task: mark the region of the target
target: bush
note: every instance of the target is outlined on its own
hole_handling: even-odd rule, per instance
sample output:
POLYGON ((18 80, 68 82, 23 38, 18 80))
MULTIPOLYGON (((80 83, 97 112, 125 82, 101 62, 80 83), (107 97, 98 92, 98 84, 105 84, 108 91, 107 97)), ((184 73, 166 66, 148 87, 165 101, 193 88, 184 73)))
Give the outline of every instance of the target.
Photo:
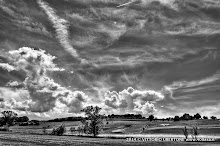
POLYGON ((43 134, 47 134, 46 127, 43 127, 43 134))
POLYGON ((129 128, 127 127, 132 127, 132 125, 130 124, 128 124, 123 127, 129 128))
POLYGON ((66 129, 64 124, 59 125, 61 126, 55 127, 54 127, 52 132, 51 135, 54 135, 61 136, 65 133, 66 129))
POLYGON ((20 125, 18 126, 28 126, 29 125, 28 122, 23 122, 18 124, 20 125))
POLYGON ((72 133, 76 131, 75 127, 70 127, 70 132, 72 133))
POLYGON ((0 127, 0 131, 9 131, 9 127, 7 126, 2 126, 4 127, 0 127))

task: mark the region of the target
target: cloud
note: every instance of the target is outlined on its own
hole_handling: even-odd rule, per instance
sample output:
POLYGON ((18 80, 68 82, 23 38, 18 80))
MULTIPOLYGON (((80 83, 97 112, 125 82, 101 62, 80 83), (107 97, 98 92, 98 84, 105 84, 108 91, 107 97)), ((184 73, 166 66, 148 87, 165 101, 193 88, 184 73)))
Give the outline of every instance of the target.
POLYGON ((20 88, 24 87, 24 84, 17 81, 9 81, 6 85, 6 86, 11 87, 20 88))
POLYGON ((6 108, 33 112, 38 113, 42 113, 52 111, 57 105, 58 100, 63 102, 62 103, 66 105, 69 112, 79 112, 83 106, 86 101, 85 99, 86 97, 85 93, 78 91, 72 91, 64 87, 57 83, 47 75, 47 71, 61 71, 65 70, 57 67, 53 62, 56 57, 49 54, 46 54, 44 50, 39 49, 37 50, 32 48, 24 47, 17 50, 9 51, 8 60, 20 70, 24 71, 26 73, 26 77, 24 81, 20 82, 16 81, 11 81, 6 84, 7 88, 0 88, 1 94, 1 98, 5 99, 5 102, 2 103, 2 108, 6 108), (26 98, 21 98, 24 96, 26 98))
POLYGON ((49 54, 46 54, 44 50, 31 48, 27 47, 23 47, 16 50, 9 51, 9 55, 11 55, 7 58, 18 68, 26 71, 29 73, 30 73, 29 69, 30 70, 33 72, 35 71, 42 74, 47 70, 50 71, 62 71, 65 69, 59 68, 56 66, 57 65, 53 63, 53 61, 56 57, 49 54))
POLYGON ((162 93, 151 90, 139 91, 141 90, 134 90, 133 88, 129 87, 129 88, 119 92, 114 91, 110 92, 110 91, 106 93, 104 97, 105 97, 104 101, 105 105, 113 109, 126 110, 124 111, 130 112, 134 112, 134 111, 138 113, 147 114, 154 113, 156 110, 155 106, 154 108, 154 103, 156 103, 156 102, 164 99, 164 95, 162 93))
POLYGON ((166 88, 171 88, 169 89, 173 90, 181 88, 187 88, 196 87, 209 84, 214 83, 216 81, 220 80, 220 73, 218 73, 214 74, 214 75, 200 80, 190 81, 177 81, 170 85, 166 86, 166 88))
POLYGON ((140 103, 136 103, 136 108, 134 108, 134 111, 141 114, 154 114, 157 110, 154 105, 153 103, 147 102, 143 104, 140 103))
POLYGON ((9 72, 13 71, 18 70, 17 68, 7 63, 0 63, 0 67, 8 71, 9 72))
POLYGON ((189 81, 176 81, 171 84, 172 85, 167 85, 162 89, 164 94, 166 94, 172 98, 174 99, 174 93, 179 93, 184 92, 185 94, 188 93, 198 92, 205 91, 209 91, 211 89, 216 90, 216 86, 218 89, 218 83, 215 83, 220 80, 220 73, 218 72, 217 72, 213 75, 199 80, 189 81))
POLYGON ((38 3, 39 5, 44 11, 47 15, 50 20, 53 24, 54 28, 56 29, 57 37, 60 43, 73 57, 78 58, 79 56, 76 50, 71 46, 69 38, 68 26, 68 22, 64 19, 60 18, 56 13, 54 9, 51 7, 50 7, 48 3, 41 0, 38 0, 38 3))
POLYGON ((29 94, 27 90, 21 89, 13 89, 4 87, 0 87, 0 98, 2 102, 0 104, 0 108, 3 108, 12 109, 25 111, 25 110, 27 107, 27 103, 29 96, 29 94))
POLYGON ((66 92, 67 95, 68 93, 68 95, 59 99, 61 103, 65 104, 67 106, 69 114, 70 113, 80 113, 82 109, 86 106, 86 102, 88 102, 85 100, 88 100, 88 95, 87 95, 84 93, 80 91, 77 91, 73 92, 66 92))
MULTIPOLYGON (((42 23, 38 22, 33 18, 29 16, 22 14, 21 15, 18 11, 14 10, 17 5, 15 4, 10 4, 9 2, 1 1, 0 4, 1 2, 0 8, 6 13, 12 17, 11 21, 14 22, 15 25, 21 28, 23 28, 28 31, 37 33, 49 36, 49 37, 53 36, 47 30, 45 26, 42 23)), ((18 7, 18 8, 21 12, 23 10, 25 11, 24 7, 26 6, 22 5, 22 7, 18 7)))

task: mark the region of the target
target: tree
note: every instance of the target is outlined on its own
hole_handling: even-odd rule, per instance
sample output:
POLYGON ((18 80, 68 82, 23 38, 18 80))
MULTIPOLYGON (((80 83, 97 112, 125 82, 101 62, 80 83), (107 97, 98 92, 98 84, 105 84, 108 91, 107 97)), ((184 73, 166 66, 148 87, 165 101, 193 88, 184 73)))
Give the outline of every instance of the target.
POLYGON ((154 115, 151 115, 147 118, 151 121, 154 120, 155 116, 154 118, 154 115))
POLYGON ((174 119, 174 121, 180 121, 180 117, 179 116, 175 116, 174 119))
POLYGON ((214 120, 218 119, 214 116, 209 117, 213 120, 214 120))
POLYGON ((87 124, 85 123, 89 124, 84 126, 88 126, 88 134, 93 134, 93 137, 96 137, 101 129, 102 124, 103 124, 102 122, 103 118, 101 117, 104 117, 100 114, 99 113, 101 110, 101 108, 97 106, 93 107, 94 106, 89 106, 85 108, 81 111, 84 112, 87 117, 89 121, 89 123, 85 122, 82 124, 87 124))
POLYGON ((185 126, 182 130, 183 133, 185 137, 185 139, 187 139, 189 134, 188 131, 187 127, 185 126))
POLYGON ((198 129, 198 127, 193 127, 192 132, 192 138, 193 136, 196 141, 197 141, 197 138, 199 134, 198 129))
POLYGON ((190 115, 186 113, 182 116, 183 121, 184 120, 190 120, 190 115))
POLYGON ((198 113, 194 115, 195 120, 196 119, 200 119, 201 117, 202 116, 198 113))
POLYGON ((16 122, 28 122, 29 120, 30 119, 26 116, 22 116, 24 117, 18 117, 16 118, 16 122))
POLYGON ((5 125, 10 126, 14 125, 15 120, 16 120, 17 115, 18 114, 12 111, 4 111, 0 113, 3 115, 2 120, 2 125, 5 125))
POLYGON ((203 119, 208 119, 208 117, 207 116, 203 116, 203 119))
POLYGON ((65 133, 66 129, 65 125, 63 124, 59 125, 58 127, 54 127, 51 133, 51 135, 54 135, 61 136, 65 133))

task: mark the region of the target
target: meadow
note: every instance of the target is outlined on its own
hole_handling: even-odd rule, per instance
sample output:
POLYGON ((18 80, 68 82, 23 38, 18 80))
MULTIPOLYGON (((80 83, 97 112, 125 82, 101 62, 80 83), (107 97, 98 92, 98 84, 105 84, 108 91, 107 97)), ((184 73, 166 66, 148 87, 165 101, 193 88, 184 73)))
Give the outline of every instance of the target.
MULTIPOLYGON (((180 121, 175 122, 173 121, 157 121, 135 120, 125 120, 119 119, 121 120, 105 121, 103 123, 103 130, 99 133, 102 134, 109 134, 116 133, 118 132, 111 132, 116 130, 120 131, 118 133, 125 134, 178 134, 182 135, 182 130, 181 130, 185 125, 189 130, 193 126, 197 126, 199 129, 199 134, 204 135, 220 135, 220 121, 218 120, 206 120, 202 119, 198 120, 180 121), (144 126, 146 128, 143 130, 144 126)), ((81 123, 80 121, 70 121, 66 122, 43 122, 38 126, 34 125, 28 126, 14 126, 10 128, 13 132, 32 134, 43 134, 43 127, 46 127, 46 131, 49 133, 52 129, 52 128, 60 125, 61 124, 65 124, 66 128, 66 135, 71 135, 70 131, 70 127, 74 127, 77 129, 77 127, 82 124, 81 123)), ((78 134, 77 130, 75 133, 73 134, 78 134)))
POLYGON ((78 131, 70 132, 70 127, 75 127, 79 126, 82 122, 41 122, 39 126, 34 125, 30 126, 14 126, 10 127, 11 132, 0 132, 0 145, 48 145, 78 145, 82 146, 91 145, 112 145, 116 146, 131 145, 141 145, 158 146, 163 145, 167 146, 182 145, 220 145, 220 142, 158 142, 127 142, 125 137, 129 135, 132 136, 136 136, 140 135, 145 136, 153 135, 158 136, 158 135, 167 136, 171 135, 184 137, 181 129, 186 126, 189 130, 193 126, 197 126, 199 129, 199 135, 215 136, 220 137, 220 120, 200 120, 180 121, 176 122, 170 121, 156 121, 134 120, 124 120, 120 119, 122 120, 104 121, 103 131, 102 129, 98 138, 92 138, 83 136, 79 136, 78 131), (56 127, 61 124, 65 124, 66 130, 64 136, 53 136, 49 134, 54 126, 56 127), (46 132, 49 133, 45 135, 43 132, 43 127, 46 127, 46 132), (143 130, 144 126, 146 128, 143 130))

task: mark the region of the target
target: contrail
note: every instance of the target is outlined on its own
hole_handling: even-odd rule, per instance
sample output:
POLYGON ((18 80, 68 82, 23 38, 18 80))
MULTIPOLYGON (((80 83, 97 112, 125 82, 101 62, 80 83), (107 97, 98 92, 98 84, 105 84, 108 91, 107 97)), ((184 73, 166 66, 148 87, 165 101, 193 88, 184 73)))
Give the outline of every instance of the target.
POLYGON ((68 37, 69 37, 68 26, 67 21, 61 18, 56 14, 55 10, 51 7, 50 7, 48 3, 43 1, 44 0, 38 0, 38 3, 39 5, 44 11, 45 12, 52 23, 54 28, 55 28, 56 32, 56 36, 60 43, 65 49, 68 52, 74 57, 77 58, 79 58, 79 56, 75 48, 72 47, 70 41, 68 37))
POLYGON ((134 2, 135 1, 130 1, 132 2, 129 2, 116 6, 117 8, 130 4, 134 2))

